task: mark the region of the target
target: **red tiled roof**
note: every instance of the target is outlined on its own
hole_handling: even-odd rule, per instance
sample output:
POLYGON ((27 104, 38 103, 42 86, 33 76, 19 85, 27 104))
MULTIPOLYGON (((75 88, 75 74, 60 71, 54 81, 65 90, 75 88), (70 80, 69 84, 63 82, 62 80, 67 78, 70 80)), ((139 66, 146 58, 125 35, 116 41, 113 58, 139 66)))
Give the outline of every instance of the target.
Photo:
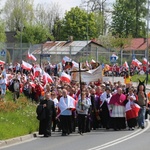
POLYGON ((125 50, 146 50, 147 49, 147 43, 148 44, 148 46, 150 49, 150 38, 148 38, 148 43, 147 42, 147 39, 145 38, 133 38, 129 44, 130 45, 125 46, 124 49, 125 50))

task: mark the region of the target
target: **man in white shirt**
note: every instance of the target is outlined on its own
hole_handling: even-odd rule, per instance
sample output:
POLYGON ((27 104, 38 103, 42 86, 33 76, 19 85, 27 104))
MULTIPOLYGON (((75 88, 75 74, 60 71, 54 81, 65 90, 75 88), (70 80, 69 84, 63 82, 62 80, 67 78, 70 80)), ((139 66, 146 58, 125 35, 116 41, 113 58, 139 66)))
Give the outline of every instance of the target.
POLYGON ((75 107, 75 100, 70 96, 68 94, 66 89, 63 89, 63 93, 62 91, 63 96, 61 97, 58 105, 61 112, 60 113, 60 118, 62 130, 62 136, 66 136, 67 134, 69 135, 72 131, 71 127, 71 123, 72 109, 76 108, 75 107))

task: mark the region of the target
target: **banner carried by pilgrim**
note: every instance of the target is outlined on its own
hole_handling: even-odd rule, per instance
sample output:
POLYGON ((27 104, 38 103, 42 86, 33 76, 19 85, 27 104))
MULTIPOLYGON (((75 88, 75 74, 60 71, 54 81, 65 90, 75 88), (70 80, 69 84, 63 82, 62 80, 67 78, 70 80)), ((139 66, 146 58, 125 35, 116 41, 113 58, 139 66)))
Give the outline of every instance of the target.
MULTIPOLYGON (((90 70, 85 72, 81 72, 81 82, 86 82, 86 83, 98 81, 99 79, 102 80, 102 66, 101 65, 95 69, 90 70)), ((77 72, 72 72, 71 77, 73 81, 78 81, 79 83, 79 73, 77 72)), ((73 71, 77 71, 76 67, 75 69, 74 67, 73 71)))

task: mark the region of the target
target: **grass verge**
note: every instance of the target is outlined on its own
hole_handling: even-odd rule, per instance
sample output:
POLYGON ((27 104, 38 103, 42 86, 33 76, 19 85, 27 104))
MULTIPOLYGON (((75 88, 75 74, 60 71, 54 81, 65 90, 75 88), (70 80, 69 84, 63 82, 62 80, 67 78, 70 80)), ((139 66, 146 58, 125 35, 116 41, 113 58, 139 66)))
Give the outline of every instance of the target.
POLYGON ((36 104, 32 103, 22 94, 16 103, 14 102, 13 101, 11 92, 7 91, 7 93, 5 97, 5 102, 0 102, 0 140, 3 140, 16 137, 32 133, 38 130, 39 121, 36 119, 36 104))
MULTIPOLYGON (((138 79, 141 79, 139 80, 144 81, 146 79, 146 75, 137 75, 139 74, 132 76, 131 80, 134 82, 139 82, 138 79)), ((150 74, 148 77, 148 84, 150 84, 150 74)))

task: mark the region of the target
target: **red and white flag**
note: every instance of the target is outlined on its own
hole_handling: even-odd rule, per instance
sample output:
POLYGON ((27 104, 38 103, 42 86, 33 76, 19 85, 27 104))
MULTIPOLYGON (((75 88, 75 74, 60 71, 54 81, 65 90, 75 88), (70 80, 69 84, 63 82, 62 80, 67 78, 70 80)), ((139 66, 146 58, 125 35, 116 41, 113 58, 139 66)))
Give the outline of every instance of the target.
POLYGON ((22 60, 22 65, 21 65, 23 69, 27 70, 31 70, 32 66, 32 65, 22 60))
POLYGON ((0 65, 4 65, 6 63, 4 61, 0 60, 0 65))
POLYGON ((43 73, 43 77, 44 83, 45 85, 48 81, 48 83, 53 83, 53 80, 49 74, 44 71, 43 73))
POLYGON ((38 60, 36 58, 32 53, 31 55, 28 51, 28 56, 27 54, 28 59, 35 61, 38 60))
POLYGON ((62 60, 62 64, 65 64, 67 62, 71 62, 72 60, 72 59, 66 56, 64 56, 62 60))
POLYGON ((73 66, 73 67, 78 68, 79 68, 79 64, 77 62, 73 61, 72 60, 73 66))
POLYGON ((129 66, 127 62, 125 61, 123 65, 128 71, 129 67, 129 66))
POLYGON ((37 67, 33 68, 34 72, 34 77, 38 77, 42 72, 42 70, 39 66, 35 66, 37 67))
POLYGON ((142 63, 144 65, 150 64, 149 63, 146 58, 143 58, 142 63))
POLYGON ((64 72, 63 71, 60 77, 60 80, 64 82, 70 83, 71 81, 71 76, 67 74, 64 72))
POLYGON ((133 65, 138 67, 143 64, 138 60, 137 59, 133 59, 131 63, 133 65))
POLYGON ((35 88, 36 84, 35 83, 31 81, 31 82, 28 83, 31 85, 31 87, 35 88))

